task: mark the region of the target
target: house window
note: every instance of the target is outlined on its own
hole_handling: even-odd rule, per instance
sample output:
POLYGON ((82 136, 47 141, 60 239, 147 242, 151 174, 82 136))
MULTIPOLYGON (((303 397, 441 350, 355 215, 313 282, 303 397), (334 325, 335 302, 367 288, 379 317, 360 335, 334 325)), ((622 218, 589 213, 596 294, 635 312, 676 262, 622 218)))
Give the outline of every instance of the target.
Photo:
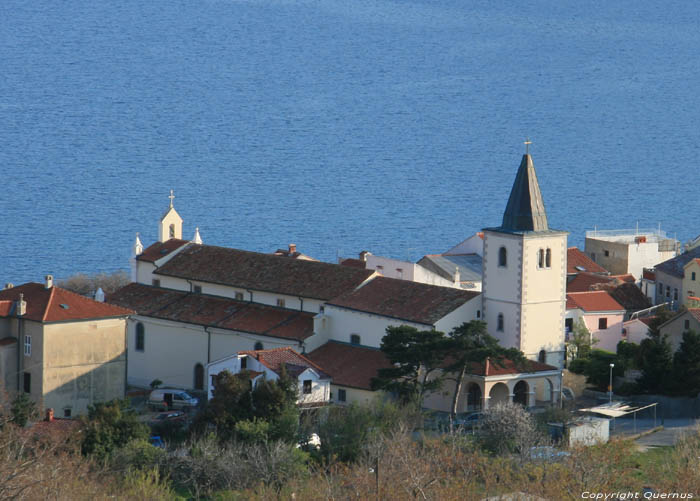
POLYGON ((664 284, 660 283, 659 284, 657 291, 660 296, 663 296, 663 285, 664 284))
POLYGON ((684 319, 684 329, 687 330, 690 328, 690 322, 687 318, 685 321, 684 319))
POLYGON ((604 250, 604 253, 605 257, 609 257, 609 252, 608 250, 604 250))
POLYGON ((397 275, 399 279, 403 279, 403 269, 399 268, 396 268, 397 275))
POLYGON ((158 279, 152 279, 152 285, 155 287, 160 287, 160 280, 158 279))
POLYGON ((235 295, 235 299, 241 301, 243 300, 243 293, 241 292, 236 292, 235 295))
POLYGON ((538 361, 541 363, 546 363, 546 352, 544 349, 540 351, 538 357, 538 361))
POLYGON ((596 255, 595 253, 591 253, 591 260, 595 262, 596 260, 596 255))
POLYGON ((31 373, 27 372, 23 372, 23 388, 25 393, 31 393, 31 373))
POLYGON ((545 256, 544 249, 539 249, 538 254, 538 266, 539 268, 543 268, 545 265, 545 256))
POLYGON ((278 307, 285 307, 285 299, 281 298, 278 298, 276 303, 278 307))
POLYGON ((72 413, 71 409, 69 408, 65 408, 64 411, 64 418, 70 418, 72 413))
POLYGON ((546 268, 551 268, 551 249, 548 248, 546 251, 546 255, 545 264, 546 268))
POLYGON ((202 286, 200 285, 194 285, 193 288, 193 292, 199 294, 203 293, 202 292, 202 286))
POLYGON ((481 311, 479 310, 477 310, 476 314, 476 318, 479 319, 481 318, 481 311))
POLYGON ((341 402, 346 402, 346 390, 344 389, 339 389, 338 392, 338 401, 341 402))
POLYGON ((565 332, 568 333, 572 331, 573 327, 573 318, 566 318, 565 321, 565 332))
POLYGON ((691 280, 694 281, 696 280, 696 272, 692 272, 691 275, 691 280))
POLYGON ((194 367, 194 390, 204 390, 204 368, 201 363, 197 363, 194 367))
POLYGON ((500 247, 499 251, 499 255, 498 266, 502 267, 506 267, 507 265, 507 251, 505 247, 500 247))
POLYGON ((27 356, 31 356, 31 336, 29 335, 25 335, 24 338, 24 355, 27 356))
POLYGON ((304 380, 303 383, 303 394, 311 394, 312 390, 312 380, 304 380))
POLYGON ((263 343, 259 341, 257 342, 256 342, 254 346, 254 350, 259 351, 259 350, 264 350, 263 343))
POLYGON ((240 359, 241 370, 247 369, 247 357, 245 356, 240 359))
POLYGON ((674 288, 674 301, 677 301, 678 299, 678 289, 676 288, 674 288))
POLYGON ((497 330, 499 331, 503 331, 504 329, 504 315, 501 313, 499 313, 497 319, 497 330))
POLYGON ((598 329, 602 330, 603 329, 607 329, 607 318, 599 318, 598 327, 598 329))
POLYGON ((136 325, 136 331, 135 350, 143 352, 145 349, 145 329, 144 325, 139 321, 136 325))
POLYGON ((670 286, 666 286, 666 298, 670 298, 670 286))
POLYGON ((359 335, 357 334, 351 334, 350 339, 350 343, 354 345, 360 345, 361 343, 361 339, 359 335))
POLYGON ((174 238, 175 236, 175 225, 173 224, 172 223, 169 227, 169 236, 170 238, 174 238))

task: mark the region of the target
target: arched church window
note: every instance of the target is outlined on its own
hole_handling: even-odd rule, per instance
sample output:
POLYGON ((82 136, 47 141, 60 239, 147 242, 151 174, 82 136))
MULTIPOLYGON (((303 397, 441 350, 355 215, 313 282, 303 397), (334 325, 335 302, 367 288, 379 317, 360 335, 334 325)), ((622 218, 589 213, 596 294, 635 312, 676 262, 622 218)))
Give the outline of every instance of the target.
POLYGON ((499 252, 499 263, 498 265, 502 267, 506 267, 507 265, 507 251, 505 247, 500 247, 499 252))
POLYGON ((545 264, 545 254, 543 249, 539 249, 538 254, 538 266, 539 268, 543 268, 545 264))
POLYGON ((263 350, 264 348, 262 342, 258 341, 259 342, 256 342, 254 346, 254 350, 263 350))
POLYGON ((504 315, 501 313, 499 313, 497 319, 497 330, 499 331, 503 331, 504 329, 504 315))
POLYGON ((551 249, 548 248, 546 251, 546 258, 545 262, 546 268, 550 268, 551 266, 551 249))
POLYGON ((546 352, 544 349, 540 351, 538 357, 538 361, 541 363, 546 363, 546 352))
POLYGON ((144 325, 139 321, 136 325, 136 329, 135 350, 138 351, 144 351, 145 347, 145 329, 144 325))
POLYGON ((175 224, 171 224, 169 227, 169 237, 171 238, 175 238, 175 224))
POLYGON ((204 368, 201 363, 197 363, 194 367, 194 390, 204 390, 204 368))

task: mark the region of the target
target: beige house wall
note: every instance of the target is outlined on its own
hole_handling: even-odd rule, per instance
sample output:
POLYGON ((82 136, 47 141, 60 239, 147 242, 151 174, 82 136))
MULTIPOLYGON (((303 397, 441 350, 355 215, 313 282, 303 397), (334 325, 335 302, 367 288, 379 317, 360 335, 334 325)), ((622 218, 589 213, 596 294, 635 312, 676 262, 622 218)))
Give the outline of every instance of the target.
POLYGON ((700 334, 700 322, 692 315, 687 311, 670 320, 660 327, 660 331, 662 335, 667 335, 673 352, 676 352, 679 348, 682 342, 682 336, 685 331, 690 329, 700 334), (688 328, 684 327, 688 321, 688 328))
POLYGON ((688 304, 687 297, 692 296, 696 297, 700 296, 700 264, 695 260, 691 260, 684 268, 684 277, 682 281, 682 291, 681 304, 688 304), (693 273, 695 273, 695 280, 693 280, 693 273))
POLYGON ((70 409, 72 416, 86 413, 88 405, 95 403, 124 397, 126 388, 126 319, 119 318, 48 324, 44 324, 44 365, 43 378, 44 408, 53 407, 57 416, 63 416, 63 409, 70 409))
POLYGON ((332 403, 339 405, 362 404, 369 404, 384 396, 384 392, 380 391, 373 391, 339 385, 331 384, 331 390, 333 398, 332 403), (343 403, 338 400, 338 390, 344 389, 346 393, 346 399, 343 403))
POLYGON ((624 311, 613 311, 609 312, 600 312, 590 313, 584 312, 583 319, 586 326, 594 339, 599 340, 593 347, 615 353, 617 349, 617 345, 622 339, 622 333, 624 318, 624 311), (607 318, 607 329, 599 329, 598 327, 600 318, 607 318))
POLYGON ((679 303, 682 299, 683 283, 683 279, 675 276, 670 275, 658 269, 656 271, 656 305, 670 301, 678 301, 679 303), (676 291, 678 295, 678 299, 676 300, 676 291), (668 297, 667 294, 667 287, 668 289, 668 297))

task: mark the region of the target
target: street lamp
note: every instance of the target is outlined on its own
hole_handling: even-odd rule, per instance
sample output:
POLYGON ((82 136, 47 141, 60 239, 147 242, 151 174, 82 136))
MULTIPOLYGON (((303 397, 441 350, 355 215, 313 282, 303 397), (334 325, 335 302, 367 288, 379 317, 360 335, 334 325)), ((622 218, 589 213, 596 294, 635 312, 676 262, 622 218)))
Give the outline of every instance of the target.
POLYGON ((610 363, 609 365, 610 369, 610 373, 609 392, 609 401, 611 404, 612 400, 612 393, 613 373, 614 363, 610 363))

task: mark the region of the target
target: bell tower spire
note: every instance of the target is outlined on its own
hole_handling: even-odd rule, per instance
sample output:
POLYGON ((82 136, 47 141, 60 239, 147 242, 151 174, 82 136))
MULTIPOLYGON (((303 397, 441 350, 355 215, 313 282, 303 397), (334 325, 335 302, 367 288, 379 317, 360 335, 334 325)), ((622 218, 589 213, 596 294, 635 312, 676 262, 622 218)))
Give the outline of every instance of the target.
POLYGON ((523 156, 513 185, 503 218, 501 228, 505 231, 528 231, 541 232, 549 230, 547 217, 532 158, 528 151, 531 143, 528 139, 525 143, 526 147, 526 152, 523 156))
POLYGON ((159 224, 159 241, 164 242, 172 238, 178 239, 182 239, 182 219, 174 208, 173 201, 175 197, 172 189, 171 188, 169 198, 169 208, 162 217, 159 224))

